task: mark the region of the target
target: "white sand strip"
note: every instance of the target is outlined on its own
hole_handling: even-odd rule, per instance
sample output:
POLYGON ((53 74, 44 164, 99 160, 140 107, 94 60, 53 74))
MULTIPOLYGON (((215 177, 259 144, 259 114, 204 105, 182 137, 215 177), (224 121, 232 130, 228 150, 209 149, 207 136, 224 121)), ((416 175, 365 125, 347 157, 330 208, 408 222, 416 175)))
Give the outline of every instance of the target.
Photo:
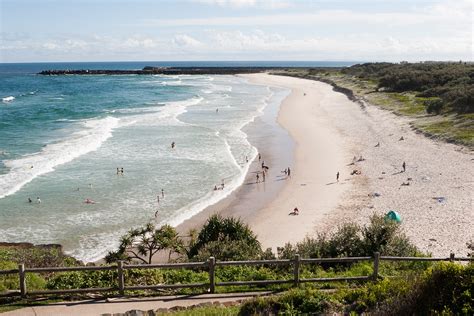
POLYGON ((253 218, 246 219, 258 235, 264 247, 277 247, 289 242, 301 241, 305 236, 332 230, 345 220, 353 220, 364 224, 372 213, 385 213, 392 209, 398 211, 403 219, 403 227, 410 239, 424 251, 443 256, 452 251, 459 255, 466 255, 466 242, 474 238, 474 182, 473 153, 458 146, 433 141, 412 131, 408 125, 409 120, 372 106, 363 108, 347 99, 344 95, 334 92, 329 85, 319 82, 295 78, 258 74, 244 76, 256 83, 288 87, 293 91, 284 101, 281 107, 278 120, 289 132, 296 142, 295 155, 295 164, 292 168, 291 178, 275 200, 265 207, 255 212, 253 218), (350 165, 353 156, 363 156, 366 160, 350 165), (287 215, 297 206, 301 214, 297 216, 287 215), (361 175, 349 175, 353 169, 361 170, 361 175), (339 183, 334 183, 337 170, 341 173, 339 183), (406 172, 400 172, 405 160, 407 168, 406 172), (379 197, 368 197, 373 193, 380 193, 379 197))

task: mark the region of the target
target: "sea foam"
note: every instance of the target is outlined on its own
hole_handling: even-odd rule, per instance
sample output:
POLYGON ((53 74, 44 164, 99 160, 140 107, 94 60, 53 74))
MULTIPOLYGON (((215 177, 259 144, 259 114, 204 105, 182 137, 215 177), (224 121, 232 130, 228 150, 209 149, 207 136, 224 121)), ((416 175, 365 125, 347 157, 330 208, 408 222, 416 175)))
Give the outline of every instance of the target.
POLYGON ((112 130, 118 126, 119 118, 107 117, 102 119, 89 120, 82 122, 82 130, 75 132, 69 137, 58 142, 49 144, 44 147, 42 151, 32 154, 26 155, 18 159, 4 161, 5 166, 10 169, 8 173, 0 176, 0 198, 3 198, 16 192, 23 186, 31 181, 35 178, 43 174, 53 171, 56 166, 69 162, 78 157, 98 149, 105 140, 112 136, 112 130))
POLYGON ((7 96, 9 97, 4 97, 2 98, 2 102, 6 103, 11 102, 16 99, 15 98, 14 96, 7 96))

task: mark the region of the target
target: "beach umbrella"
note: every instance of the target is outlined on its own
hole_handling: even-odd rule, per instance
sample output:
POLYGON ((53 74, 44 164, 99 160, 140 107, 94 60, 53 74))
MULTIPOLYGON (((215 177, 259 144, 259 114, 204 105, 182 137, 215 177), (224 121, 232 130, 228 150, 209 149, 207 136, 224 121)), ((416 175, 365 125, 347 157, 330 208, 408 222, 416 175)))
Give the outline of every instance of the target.
POLYGON ((388 220, 396 221, 397 223, 401 223, 401 218, 400 214, 393 210, 391 210, 385 215, 385 219, 388 220))

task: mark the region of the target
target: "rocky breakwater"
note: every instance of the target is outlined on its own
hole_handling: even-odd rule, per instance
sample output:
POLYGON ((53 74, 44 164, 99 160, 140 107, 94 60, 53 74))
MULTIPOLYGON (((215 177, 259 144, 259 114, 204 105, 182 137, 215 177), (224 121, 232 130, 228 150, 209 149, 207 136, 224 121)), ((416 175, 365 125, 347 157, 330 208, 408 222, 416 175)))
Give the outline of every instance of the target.
POLYGON ((198 75, 204 74, 213 75, 227 75, 232 74, 255 73, 267 71, 275 68, 257 67, 157 67, 147 66, 140 70, 104 70, 106 69, 98 70, 87 69, 73 70, 68 69, 62 70, 45 70, 38 73, 40 75, 154 75, 158 74, 167 75, 179 75, 183 74, 198 75))

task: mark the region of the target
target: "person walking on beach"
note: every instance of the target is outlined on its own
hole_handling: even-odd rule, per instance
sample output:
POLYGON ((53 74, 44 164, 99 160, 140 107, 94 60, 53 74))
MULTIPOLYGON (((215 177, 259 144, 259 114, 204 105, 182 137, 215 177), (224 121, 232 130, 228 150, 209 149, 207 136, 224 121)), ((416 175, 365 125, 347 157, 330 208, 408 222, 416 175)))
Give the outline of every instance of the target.
POLYGON ((336 175, 336 179, 338 183, 339 181, 339 174, 340 176, 339 172, 339 170, 336 175))
POLYGON ((160 200, 160 195, 157 195, 157 202, 159 206, 160 200))
POLYGON ((406 165, 405 160, 402 165, 403 171, 404 173, 406 170, 406 165))
POLYGON ((290 179, 291 175, 291 171, 289 166, 287 169, 287 175, 290 179))
POLYGON ((164 189, 161 189, 162 198, 164 198, 164 189))
POLYGON ((258 172, 256 175, 256 183, 259 183, 259 177, 260 179, 258 172))
POLYGON ((261 159, 261 154, 259 152, 258 157, 259 162, 261 159))
POLYGON ((262 182, 265 182, 266 173, 265 169, 262 173, 262 182))

